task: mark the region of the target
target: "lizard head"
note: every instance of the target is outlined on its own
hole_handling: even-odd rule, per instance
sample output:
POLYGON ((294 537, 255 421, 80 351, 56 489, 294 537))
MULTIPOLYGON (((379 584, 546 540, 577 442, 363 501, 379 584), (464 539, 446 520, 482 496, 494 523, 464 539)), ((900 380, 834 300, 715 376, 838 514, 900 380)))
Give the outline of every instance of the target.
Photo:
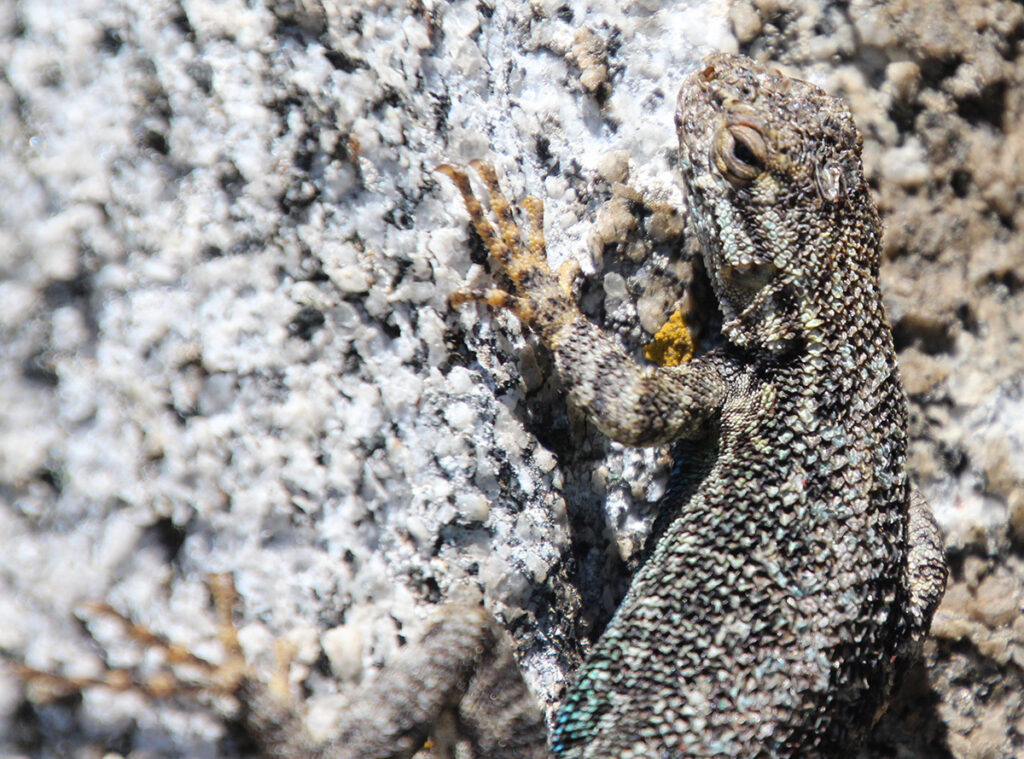
POLYGON ((881 224, 868 193, 861 165, 861 138, 846 104, 811 84, 772 72, 745 57, 714 53, 684 82, 679 95, 676 118, 690 218, 701 244, 705 265, 723 311, 725 338, 742 348, 778 358, 815 337, 842 305, 844 284, 855 279, 877 279, 881 224))

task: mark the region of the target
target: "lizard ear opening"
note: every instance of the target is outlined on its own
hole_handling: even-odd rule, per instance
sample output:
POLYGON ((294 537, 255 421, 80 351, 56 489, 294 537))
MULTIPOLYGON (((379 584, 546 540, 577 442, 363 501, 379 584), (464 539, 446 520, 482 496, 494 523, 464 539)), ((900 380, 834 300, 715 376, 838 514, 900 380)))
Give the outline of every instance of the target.
POLYGON ((815 180, 818 192, 822 199, 831 204, 837 204, 846 194, 846 184, 842 168, 835 163, 828 162, 818 167, 815 174, 815 180))

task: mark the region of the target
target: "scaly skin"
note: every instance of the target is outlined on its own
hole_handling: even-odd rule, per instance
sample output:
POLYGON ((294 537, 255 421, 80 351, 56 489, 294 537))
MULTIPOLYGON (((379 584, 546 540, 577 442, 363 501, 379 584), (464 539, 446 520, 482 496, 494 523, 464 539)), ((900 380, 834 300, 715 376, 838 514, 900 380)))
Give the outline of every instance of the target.
MULTIPOLYGON (((672 372, 673 383, 723 386, 711 403, 693 397, 687 413, 705 424, 680 431, 686 442, 642 568, 559 712, 551 748, 558 757, 841 757, 859 744, 891 696, 896 680, 926 632, 946 582, 940 537, 924 501, 914 495, 905 470, 907 409, 878 283, 881 225, 862 174, 859 136, 846 105, 809 84, 777 75, 744 58, 713 54, 680 91, 677 121, 691 221, 702 244, 704 262, 723 313, 724 347, 672 372)), ((620 393, 620 408, 646 405, 627 390, 620 393)), ((649 425, 642 415, 628 439, 644 439, 649 425)))
POLYGON ((497 246, 461 172, 445 167, 462 191, 476 226, 516 291, 479 296, 493 305, 511 307, 548 346, 573 401, 612 439, 637 446, 680 440, 674 472, 646 557, 618 611, 578 676, 556 718, 550 749, 557 757, 840 757, 863 740, 925 633, 946 581, 940 538, 924 502, 913 494, 905 469, 907 409, 878 283, 881 225, 862 174, 859 136, 846 105, 809 84, 768 72, 745 58, 713 54, 680 91, 677 121, 690 214, 723 315, 724 347, 677 367, 640 367, 579 313, 534 246, 520 254, 506 206, 487 167, 481 172, 504 234, 497 246))
MULTIPOLYGON (((673 473, 640 567, 620 608, 579 673, 556 717, 549 751, 563 759, 716 757, 830 759, 848 756, 862 742, 924 638, 946 582, 941 539, 925 502, 912 488, 905 471, 907 408, 878 284, 880 223, 862 174, 859 136, 846 105, 809 84, 771 73, 743 57, 712 54, 680 90, 677 122, 690 215, 724 319, 722 348, 678 366, 640 366, 580 314, 569 293, 570 272, 554 273, 546 265, 540 200, 523 201, 531 225, 525 246, 490 166, 476 162, 498 228, 492 228, 463 171, 447 165, 438 169, 454 181, 497 269, 514 291, 456 293, 452 304, 477 300, 515 312, 546 344, 573 401, 609 437, 632 446, 677 442, 673 473)), ((232 693, 241 704, 241 720, 266 756, 282 759, 407 759, 431 736, 437 751, 459 739, 465 756, 508 759, 546 755, 542 721, 515 666, 506 637, 480 606, 448 605, 424 640, 351 702, 333 736, 316 740, 306 731, 298 705, 252 675, 235 650, 229 668, 206 665, 201 690, 232 693)), ((48 679, 71 689, 96 685, 134 687, 124 676, 77 682, 25 669, 26 679, 48 679)), ((140 643, 178 651, 124 620, 140 643)), ((222 622, 230 653, 236 648, 228 614, 222 622)))

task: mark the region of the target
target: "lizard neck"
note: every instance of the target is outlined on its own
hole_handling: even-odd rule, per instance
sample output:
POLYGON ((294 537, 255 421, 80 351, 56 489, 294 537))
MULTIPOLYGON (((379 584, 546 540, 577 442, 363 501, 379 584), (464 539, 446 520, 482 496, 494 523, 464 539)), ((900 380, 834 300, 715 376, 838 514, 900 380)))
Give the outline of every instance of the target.
POLYGON ((819 377, 860 377, 870 381, 896 373, 896 361, 891 329, 885 311, 876 277, 855 271, 834 275, 813 289, 814 297, 807 298, 800 314, 803 347, 802 356, 803 368, 819 377))
POLYGON ((812 458, 829 455, 832 437, 840 447, 857 438, 864 451, 885 449, 885 457, 900 465, 905 456, 907 410, 890 329, 876 279, 866 272, 860 278, 849 273, 812 290, 818 296, 803 301, 794 318, 801 329, 789 355, 762 357, 758 371, 771 400, 771 412, 801 441, 820 441, 807 446, 812 458), (880 427, 869 421, 881 414, 889 421, 880 427))
POLYGON ((892 333, 885 311, 875 270, 849 265, 843 269, 809 272, 774 282, 764 290, 732 325, 722 325, 727 340, 744 353, 748 359, 771 370, 772 365, 809 375, 808 387, 829 386, 828 377, 855 377, 860 375, 858 367, 869 367, 873 378, 895 374, 896 364, 892 333))

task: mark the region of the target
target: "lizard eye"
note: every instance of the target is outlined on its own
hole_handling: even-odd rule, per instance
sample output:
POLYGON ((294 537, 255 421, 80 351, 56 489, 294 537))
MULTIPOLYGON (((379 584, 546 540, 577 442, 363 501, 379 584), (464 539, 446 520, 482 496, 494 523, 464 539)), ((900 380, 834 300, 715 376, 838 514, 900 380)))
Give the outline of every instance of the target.
POLYGON ((736 185, 744 185, 750 183, 762 173, 767 150, 765 142, 759 130, 747 124, 733 124, 719 131, 715 141, 713 150, 716 167, 729 181, 736 185))

